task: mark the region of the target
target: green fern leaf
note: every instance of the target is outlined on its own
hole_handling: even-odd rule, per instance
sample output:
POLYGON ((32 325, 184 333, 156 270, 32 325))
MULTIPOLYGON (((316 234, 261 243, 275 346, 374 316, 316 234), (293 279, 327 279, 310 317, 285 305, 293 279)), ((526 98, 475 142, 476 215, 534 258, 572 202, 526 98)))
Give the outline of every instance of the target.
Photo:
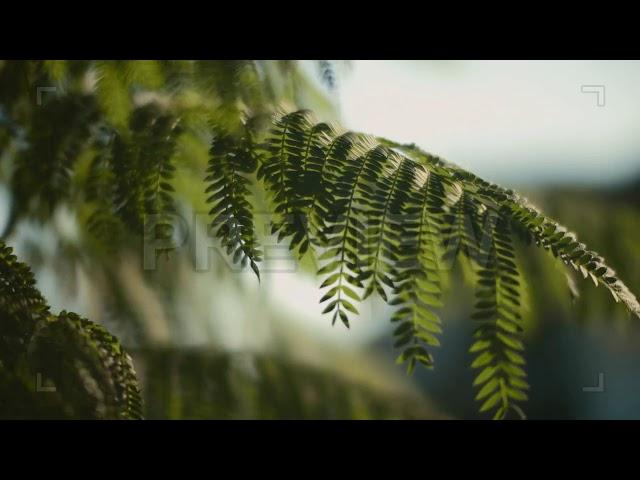
POLYGON ((207 202, 213 205, 209 213, 213 218, 211 228, 215 230, 216 237, 221 239, 223 246, 234 261, 244 267, 248 264, 260 279, 257 263, 261 260, 261 254, 255 234, 252 208, 247 198, 249 194, 248 186, 249 180, 246 175, 255 171, 257 164, 257 158, 252 148, 252 141, 248 129, 240 139, 234 138, 230 133, 216 132, 212 141, 210 152, 210 160, 205 181, 208 185, 205 193, 209 195, 207 202))
POLYGON ((373 189, 364 192, 362 204, 366 209, 367 235, 365 251, 362 257, 362 272, 359 278, 366 283, 363 298, 366 298, 375 291, 387 302, 388 298, 384 287, 394 288, 392 276, 392 266, 398 257, 397 247, 403 236, 405 224, 403 213, 403 209, 409 193, 414 186, 415 166, 411 160, 385 149, 385 155, 381 157, 375 167, 368 171, 369 181, 373 183, 373 189))
POLYGON ((360 279, 362 272, 359 263, 359 250, 365 238, 365 226, 358 214, 358 203, 369 187, 366 178, 371 169, 376 169, 386 157, 386 151, 381 147, 373 147, 364 154, 340 165, 340 182, 336 182, 335 187, 331 192, 331 206, 327 205, 323 222, 322 238, 326 241, 326 250, 319 259, 329 258, 329 262, 317 272, 321 275, 328 275, 322 286, 331 288, 320 301, 331 301, 323 313, 333 313, 333 324, 339 318, 349 328, 349 323, 347 311, 358 314, 357 308, 352 304, 361 300, 361 296, 352 289, 364 287, 360 279))
POLYGON ((411 207, 406 208, 405 226, 399 256, 396 262, 393 276, 396 287, 394 291, 395 297, 390 303, 399 307, 390 319, 397 324, 394 333, 396 348, 402 348, 403 352, 398 358, 399 363, 407 362, 407 369, 410 374, 418 361, 430 369, 433 365, 433 359, 426 347, 439 345, 438 334, 442 332, 440 318, 432 310, 441 304, 442 289, 441 282, 440 252, 442 248, 440 242, 445 193, 443 179, 436 173, 430 173, 425 169, 419 173, 423 186, 415 192, 411 207))
POLYGON ((469 350, 476 355, 471 367, 481 369, 473 384, 480 388, 475 400, 482 402, 480 412, 496 408, 493 419, 504 419, 512 411, 524 418, 522 411, 516 402, 528 400, 526 392, 529 388, 524 370, 525 360, 522 354, 524 347, 522 339, 521 310, 521 279, 516 264, 508 218, 502 214, 490 221, 496 225, 491 236, 492 240, 486 260, 480 267, 478 275, 475 312, 472 317, 480 323, 474 334, 475 341, 469 350))
POLYGON ((146 215, 153 215, 158 217, 154 225, 159 226, 157 238, 171 235, 171 223, 167 216, 175 211, 172 196, 173 188, 170 183, 174 172, 173 159, 177 138, 181 132, 177 119, 169 113, 165 112, 154 102, 133 110, 130 120, 130 129, 115 135, 111 160, 115 179, 114 212, 133 232, 142 233, 146 215))

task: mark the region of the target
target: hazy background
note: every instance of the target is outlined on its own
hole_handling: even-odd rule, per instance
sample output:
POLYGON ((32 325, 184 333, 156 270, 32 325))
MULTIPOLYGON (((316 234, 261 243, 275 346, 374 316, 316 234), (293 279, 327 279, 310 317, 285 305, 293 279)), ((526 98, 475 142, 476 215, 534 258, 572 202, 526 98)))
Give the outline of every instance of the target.
POLYGON ((638 130, 640 119, 640 62, 622 61, 354 61, 340 88, 340 101, 344 122, 352 128, 417 145, 497 182, 524 184, 576 183, 596 185, 619 181, 639 173, 640 136, 638 130), (604 90, 604 106, 599 106, 597 93, 582 93, 582 86, 602 86, 604 90))

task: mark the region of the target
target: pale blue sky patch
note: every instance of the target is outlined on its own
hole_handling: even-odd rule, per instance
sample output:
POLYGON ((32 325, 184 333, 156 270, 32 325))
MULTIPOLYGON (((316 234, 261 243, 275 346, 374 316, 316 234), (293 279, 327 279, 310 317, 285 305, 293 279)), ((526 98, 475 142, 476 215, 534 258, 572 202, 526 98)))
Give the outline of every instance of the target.
POLYGON ((351 129, 385 136, 401 142, 414 142, 432 153, 439 155, 494 181, 516 184, 573 183, 601 184, 623 180, 640 173, 640 88, 640 62, 624 61, 354 61, 348 74, 340 81, 340 99, 343 122, 351 129), (603 96, 589 91, 603 85, 603 96))

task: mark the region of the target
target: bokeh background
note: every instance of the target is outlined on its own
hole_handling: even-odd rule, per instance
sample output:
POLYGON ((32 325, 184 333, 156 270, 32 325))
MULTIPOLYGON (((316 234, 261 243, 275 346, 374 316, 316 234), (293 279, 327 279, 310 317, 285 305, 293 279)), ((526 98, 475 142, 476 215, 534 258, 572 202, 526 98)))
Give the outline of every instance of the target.
MULTIPOLYGON (((477 413, 470 362, 472 290, 454 276, 445 310, 442 346, 434 352, 436 367, 433 371, 417 369, 411 378, 394 361, 388 308, 378 299, 366 303, 348 331, 320 314, 318 280, 310 273, 314 266, 296 263, 261 229, 266 258, 259 285, 252 273, 236 271, 216 248, 209 249, 208 269, 194 268, 194 245, 200 233, 190 222, 189 240, 152 270, 142 269, 142 244, 132 245, 109 262, 109 268, 97 270, 83 260, 79 229, 69 208, 61 205, 50 222, 21 221, 6 240, 36 272, 38 285, 55 310, 73 310, 107 326, 131 351, 142 382, 148 418, 484 418, 477 413)), ((451 161, 487 179, 520 190, 545 212, 578 233, 579 238, 604 256, 634 292, 640 292, 640 191, 640 90, 640 61, 335 61, 328 85, 318 74, 315 62, 299 62, 299 80, 309 94, 296 103, 314 109, 321 118, 341 122, 346 128, 411 143, 451 161)), ((526 317, 527 362, 531 390, 526 409, 530 418, 585 419, 640 418, 640 319, 630 317, 610 296, 583 279, 566 275, 556 261, 530 248, 523 253, 530 307, 526 317)), ((12 199, 6 184, 0 180, 0 232, 7 223, 12 199)), ((188 223, 198 211, 185 209, 182 213, 188 223)))

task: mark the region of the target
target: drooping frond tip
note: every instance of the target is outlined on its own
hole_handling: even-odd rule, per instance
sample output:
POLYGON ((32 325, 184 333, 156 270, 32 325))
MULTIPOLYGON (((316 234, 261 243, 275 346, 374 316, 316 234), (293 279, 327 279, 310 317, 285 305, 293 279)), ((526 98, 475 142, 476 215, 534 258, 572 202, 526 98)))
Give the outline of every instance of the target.
POLYGON ((249 192, 248 187, 250 180, 246 176, 256 170, 257 164, 256 155, 249 132, 245 130, 244 135, 236 136, 222 130, 214 133, 210 150, 210 160, 205 181, 208 185, 205 192, 208 196, 207 201, 212 207, 209 213, 213 220, 210 227, 221 241, 223 246, 236 263, 240 263, 244 267, 248 264, 260 280, 257 262, 261 261, 261 253, 258 247, 254 227, 252 208, 248 199, 249 192))

